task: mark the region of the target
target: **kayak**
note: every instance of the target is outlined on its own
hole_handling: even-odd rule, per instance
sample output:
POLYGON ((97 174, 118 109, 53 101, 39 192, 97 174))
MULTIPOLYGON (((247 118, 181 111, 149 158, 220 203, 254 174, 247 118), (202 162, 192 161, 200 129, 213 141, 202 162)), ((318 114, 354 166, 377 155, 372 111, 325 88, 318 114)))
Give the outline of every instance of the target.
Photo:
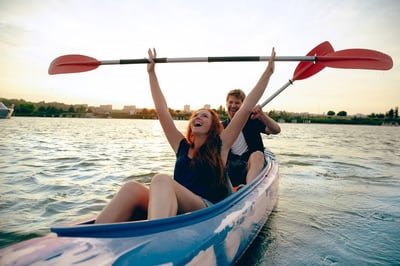
POLYGON ((220 202, 208 208, 163 219, 135 221, 105 224, 94 224, 94 220, 68 225, 56 225, 50 228, 52 234, 27 240, 4 248, 0 250, 0 265, 158 265, 162 264, 173 265, 230 265, 236 263, 253 241, 269 217, 278 199, 279 175, 279 168, 275 156, 270 151, 264 151, 267 163, 258 176, 250 183, 220 202))

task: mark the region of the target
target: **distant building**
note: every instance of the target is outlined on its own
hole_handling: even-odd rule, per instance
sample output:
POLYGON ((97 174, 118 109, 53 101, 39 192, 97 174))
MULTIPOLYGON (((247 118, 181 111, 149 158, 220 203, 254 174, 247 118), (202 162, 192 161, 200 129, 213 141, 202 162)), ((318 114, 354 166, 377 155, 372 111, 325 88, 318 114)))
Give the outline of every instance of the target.
POLYGON ((124 106, 123 109, 123 111, 129 113, 131 115, 133 115, 137 113, 137 110, 136 105, 127 105, 129 106, 124 106))
POLYGON ((366 115, 361 113, 357 113, 353 115, 354 117, 359 118, 365 118, 368 116, 366 115))
POLYGON ((210 104, 205 104, 204 107, 206 109, 211 109, 211 108, 210 104))
POLYGON ((190 105, 184 105, 184 110, 182 110, 186 113, 190 113, 191 112, 190 107, 190 105))
POLYGON ((97 113, 110 114, 111 114, 112 110, 112 105, 101 105, 98 107, 96 107, 94 111, 97 113))

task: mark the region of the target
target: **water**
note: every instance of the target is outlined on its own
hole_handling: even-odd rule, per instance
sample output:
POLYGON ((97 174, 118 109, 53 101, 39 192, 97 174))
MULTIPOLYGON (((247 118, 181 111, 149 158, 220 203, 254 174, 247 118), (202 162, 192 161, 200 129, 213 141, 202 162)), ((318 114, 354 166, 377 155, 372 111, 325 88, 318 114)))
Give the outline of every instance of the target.
MULTIPOLYGON (((243 265, 400 265, 400 127, 386 127, 302 124, 281 124, 281 135, 264 137, 265 143, 276 155, 280 164, 280 187, 278 204, 257 238, 238 264, 243 265)), ((152 120, 84 119, 62 118, 28 118, 14 117, 9 120, 0 120, 2 135, 0 142, 0 248, 26 239, 47 234, 51 225, 94 217, 124 182, 133 179, 148 183, 154 174, 160 172, 172 173, 175 156, 166 141, 158 121, 152 120)), ((187 121, 177 121, 181 131, 185 130, 187 121)))

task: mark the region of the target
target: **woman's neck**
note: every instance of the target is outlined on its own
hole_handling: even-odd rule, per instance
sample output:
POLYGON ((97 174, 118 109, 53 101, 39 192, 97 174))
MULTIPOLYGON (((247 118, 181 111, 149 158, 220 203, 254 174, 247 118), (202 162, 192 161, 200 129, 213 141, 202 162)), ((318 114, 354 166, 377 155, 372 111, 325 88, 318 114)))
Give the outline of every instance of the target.
POLYGON ((193 157, 200 148, 204 144, 206 140, 206 136, 195 136, 194 142, 193 143, 190 148, 188 152, 190 154, 188 154, 190 158, 194 158, 193 157))

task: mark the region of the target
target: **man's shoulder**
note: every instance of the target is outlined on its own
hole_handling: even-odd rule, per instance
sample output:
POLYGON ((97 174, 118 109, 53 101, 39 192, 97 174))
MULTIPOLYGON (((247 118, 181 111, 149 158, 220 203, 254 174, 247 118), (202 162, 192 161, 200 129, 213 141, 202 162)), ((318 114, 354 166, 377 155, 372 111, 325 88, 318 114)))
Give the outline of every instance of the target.
POLYGON ((264 125, 262 121, 258 119, 253 119, 249 118, 246 123, 247 126, 257 126, 264 125))
POLYGON ((249 119, 244 127, 244 132, 250 132, 254 133, 255 132, 259 133, 263 133, 265 129, 265 124, 264 126, 263 122, 258 119, 249 119))
MULTIPOLYGON (((258 127, 262 125, 264 125, 263 122, 258 119, 252 119, 249 117, 244 127, 258 127)), ((224 128, 229 124, 231 120, 228 118, 224 120, 221 123, 223 124, 224 128)))

